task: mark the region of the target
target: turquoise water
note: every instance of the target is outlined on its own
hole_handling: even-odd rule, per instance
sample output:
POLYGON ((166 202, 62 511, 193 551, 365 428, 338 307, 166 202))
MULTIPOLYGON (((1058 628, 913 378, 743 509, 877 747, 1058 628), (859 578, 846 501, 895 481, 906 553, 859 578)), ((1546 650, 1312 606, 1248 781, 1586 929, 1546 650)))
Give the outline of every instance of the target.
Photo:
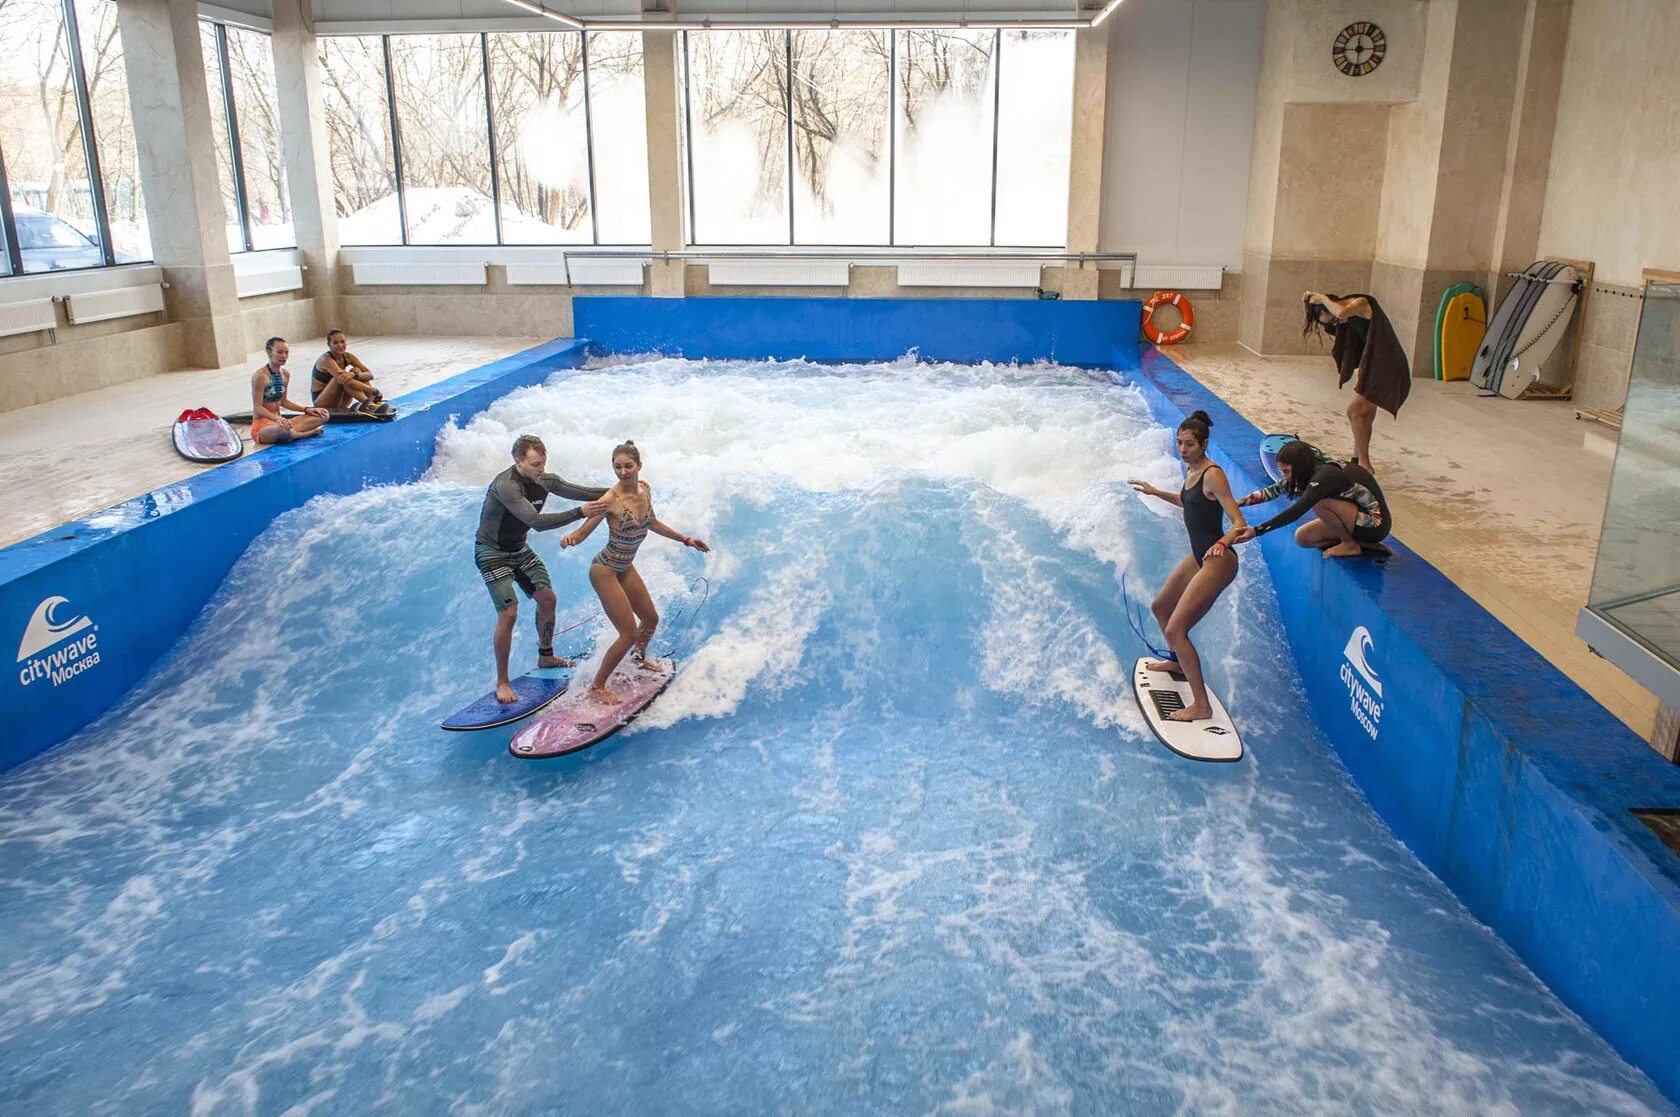
MULTIPOLYGON (((1351 785, 1307 715, 1258 552, 1196 635, 1250 750, 1241 765, 1197 766, 1165 752, 1142 727, 1126 672, 1141 648, 1122 616, 1117 582, 1155 587, 1186 547, 1176 511, 1132 496, 1124 478, 1176 479, 1169 436, 1114 376, 1073 370, 644 361, 565 374, 446 434, 424 482, 311 502, 261 536, 179 648, 123 706, 64 747, 0 780, 0 1111, 32 1114, 239 1113, 1672 1113, 1666 1101, 1566 1010, 1390 836, 1351 785), (661 518, 714 544, 709 558, 651 537, 638 564, 669 617, 686 610, 699 575, 712 596, 684 627, 680 677, 637 726, 586 754, 541 764, 508 757, 509 730, 447 735, 435 723, 489 684, 490 605, 469 558, 481 490, 521 431, 542 434, 559 473, 604 484, 611 444, 635 437, 661 518)), ((568 553, 539 536, 567 620, 593 612, 583 566, 601 541, 568 553)), ((585 652, 603 635, 598 618, 578 631, 585 652)), ((534 640, 523 618, 515 656, 528 661, 534 640)))

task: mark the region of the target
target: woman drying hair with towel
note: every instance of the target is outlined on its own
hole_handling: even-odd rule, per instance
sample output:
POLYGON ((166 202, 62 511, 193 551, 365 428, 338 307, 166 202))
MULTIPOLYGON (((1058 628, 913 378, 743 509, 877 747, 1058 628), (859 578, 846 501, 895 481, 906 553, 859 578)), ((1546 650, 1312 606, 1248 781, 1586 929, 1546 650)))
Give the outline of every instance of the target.
POLYGON ((1355 463, 1374 473, 1369 447, 1377 408, 1395 415, 1408 396, 1411 376, 1406 354, 1378 300, 1367 294, 1337 296, 1309 291, 1304 293, 1305 320, 1303 336, 1328 332, 1333 339, 1332 357, 1338 368, 1339 386, 1354 380, 1354 397, 1346 411, 1352 433, 1355 463))

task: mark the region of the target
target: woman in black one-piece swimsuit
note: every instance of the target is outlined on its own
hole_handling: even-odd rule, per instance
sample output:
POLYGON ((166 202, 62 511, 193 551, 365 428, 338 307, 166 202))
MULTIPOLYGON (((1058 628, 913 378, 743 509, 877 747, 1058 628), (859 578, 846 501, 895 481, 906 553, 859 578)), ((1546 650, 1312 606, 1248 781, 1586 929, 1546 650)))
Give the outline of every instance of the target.
POLYGON ((1129 482, 1135 490, 1182 507, 1191 545, 1190 554, 1177 565, 1151 606, 1175 660, 1151 661, 1148 669, 1184 675, 1192 691, 1192 704, 1170 716, 1173 720, 1192 721, 1212 717, 1198 654, 1188 632, 1202 619, 1238 572, 1237 554, 1221 541, 1227 515, 1235 528, 1247 526, 1222 470, 1206 458, 1211 420, 1204 411, 1197 411, 1180 425, 1176 444, 1186 467, 1186 481, 1178 493, 1163 491, 1140 479, 1129 482))

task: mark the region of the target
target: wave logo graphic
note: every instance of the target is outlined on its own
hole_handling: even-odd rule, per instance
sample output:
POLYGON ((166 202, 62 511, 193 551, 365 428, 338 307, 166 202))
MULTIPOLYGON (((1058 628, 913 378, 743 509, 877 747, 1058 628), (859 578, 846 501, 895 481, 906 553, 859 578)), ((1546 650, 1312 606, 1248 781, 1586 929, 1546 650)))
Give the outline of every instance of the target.
POLYGON ((88 628, 92 623, 88 616, 75 614, 71 610, 69 616, 61 618, 60 614, 67 612, 60 607, 69 605, 68 599, 61 596, 50 596, 39 604, 25 630, 18 650, 17 661, 22 662, 88 628))
POLYGON ((1376 697, 1380 699, 1383 695, 1383 686, 1375 670, 1369 663, 1368 654, 1374 646, 1371 635, 1366 627, 1358 626, 1353 631, 1344 650, 1344 656, 1359 674, 1376 697))

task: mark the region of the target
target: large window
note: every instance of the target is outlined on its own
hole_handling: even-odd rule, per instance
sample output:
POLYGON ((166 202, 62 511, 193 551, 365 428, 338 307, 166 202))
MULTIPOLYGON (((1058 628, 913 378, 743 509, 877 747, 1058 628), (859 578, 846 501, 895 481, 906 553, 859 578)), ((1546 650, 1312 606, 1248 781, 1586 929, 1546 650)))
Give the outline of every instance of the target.
POLYGON ((488 35, 492 113, 499 177, 501 239, 506 243, 590 243, 594 238, 582 35, 571 33, 510 33, 488 35))
POLYGON ((493 174, 490 155, 485 90, 483 43, 480 35, 394 36, 390 45, 398 139, 401 151, 407 243, 420 245, 496 243, 493 174))
POLYGON ((689 97, 687 104, 692 240, 712 244, 789 243, 791 226, 787 195, 788 145, 788 40, 786 32, 755 30, 685 36, 689 97))
POLYGON ((349 245, 387 245, 403 243, 403 223, 398 201, 386 73, 385 45, 382 37, 326 37, 320 40, 323 95, 340 242, 349 245))
POLYGON ((890 238, 891 182, 889 173, 888 126, 891 89, 891 33, 883 31, 797 31, 790 36, 793 65, 792 125, 795 163, 794 234, 795 243, 847 245, 887 244, 890 238))
POLYGON ((900 30, 689 32, 684 37, 691 239, 700 244, 755 244, 1062 247, 1065 243, 1074 36, 1064 31, 900 30))
POLYGON ((151 252, 140 185, 115 5, 108 0, 6 0, 0 3, 0 246, 0 275, 93 267, 148 259, 151 252))
POLYGON ((266 34, 218 23, 200 22, 200 37, 212 116, 212 140, 216 150, 229 249, 233 253, 296 246, 280 127, 271 37, 266 34))
POLYGON ((590 138, 595 187, 596 237, 600 244, 649 244, 651 231, 642 43, 640 32, 590 33, 587 37, 588 109, 591 123, 590 138))
POLYGON ((560 31, 322 38, 320 46, 335 195, 344 244, 647 244, 650 239, 642 54, 639 34, 560 31))

